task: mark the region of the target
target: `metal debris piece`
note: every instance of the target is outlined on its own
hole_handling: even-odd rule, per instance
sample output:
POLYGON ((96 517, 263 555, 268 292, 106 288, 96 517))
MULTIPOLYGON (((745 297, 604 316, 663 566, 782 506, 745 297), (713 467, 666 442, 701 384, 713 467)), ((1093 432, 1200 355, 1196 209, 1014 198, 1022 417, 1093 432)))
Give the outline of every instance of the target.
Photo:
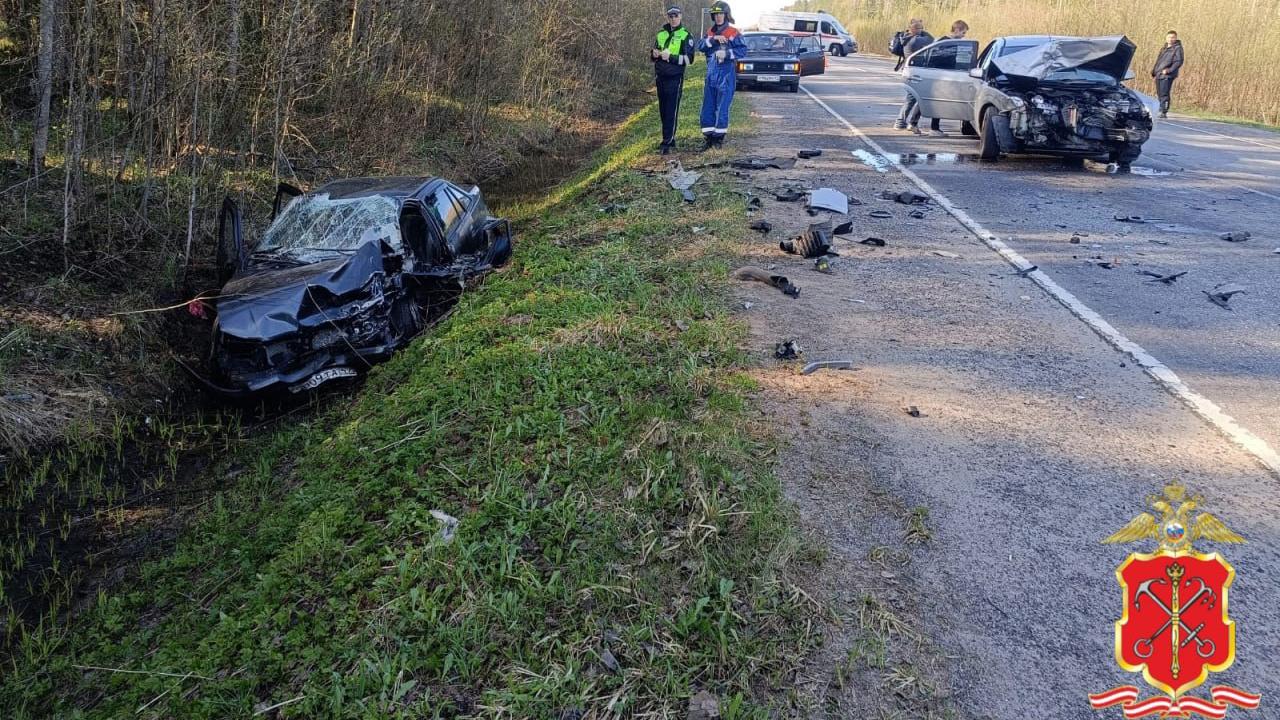
POLYGON ((868 213, 870 217, 882 219, 889 219, 893 217, 892 213, 888 211, 884 210, 873 210, 868 213))
POLYGON ((845 235, 852 232, 852 221, 848 221, 838 225, 833 228, 832 233, 834 235, 845 235))
POLYGON ((802 149, 797 152, 797 156, 801 159, 809 159, 821 156, 823 151, 819 149, 802 149))
POLYGON ((672 167, 668 173, 667 178, 668 182, 672 188, 681 191, 685 191, 692 187, 701 177, 701 173, 686 171, 678 161, 671 163, 672 167))
POLYGON ((1221 233, 1218 235, 1219 239, 1229 242, 1243 242, 1247 240, 1251 237, 1251 233, 1247 231, 1230 231, 1232 232, 1221 233))
POLYGON ((847 195, 830 188, 820 188, 810 192, 809 207, 815 209, 826 210, 842 214, 848 213, 849 201, 847 195))
POLYGON ((790 254, 798 254, 805 258, 813 258, 830 254, 836 254, 832 249, 831 221, 826 222, 810 225, 807 231, 796 237, 789 240, 783 240, 779 242, 780 249, 790 254))
POLYGON ((794 360, 803 354, 803 350, 797 342, 793 340, 776 343, 774 357, 780 360, 794 360))
POLYGON ((941 250, 934 250, 933 254, 946 258, 958 258, 961 256, 958 254, 953 252, 941 250))
POLYGON ((882 192, 880 198, 892 200, 898 203, 907 205, 924 204, 929 202, 928 196, 912 191, 895 192, 886 190, 882 192))
POLYGON ((793 187, 785 187, 783 190, 774 192, 775 199, 780 202, 795 202, 805 198, 805 193, 793 187))
POLYGON ((1147 270, 1139 270, 1138 274, 1146 275, 1154 278, 1146 282, 1158 282, 1166 284, 1171 284, 1184 275, 1188 274, 1188 270, 1172 274, 1163 274, 1147 270))
POLYGON ((759 220, 750 224, 749 228, 763 234, 768 234, 772 229, 772 224, 765 220, 759 220))
POLYGON ((771 168, 778 169, 793 169, 796 163, 796 158, 777 158, 745 157, 731 161, 730 165, 735 168, 749 170, 762 170, 771 168))
POLYGON ((917 418, 928 417, 919 410, 917 406, 912 405, 908 407, 904 408, 904 412, 912 417, 917 418))
POLYGON ((1121 222, 1139 224, 1149 223, 1158 221, 1160 218, 1154 218, 1137 215, 1114 215, 1114 220, 1121 222))
POLYGON ((925 216, 924 212, 920 210, 913 210, 908 213, 908 216, 914 219, 923 219, 925 216))
POLYGON ((1210 301, 1222 308, 1230 310, 1228 303, 1234 295, 1246 292, 1245 288, 1237 284, 1228 283, 1219 285, 1214 287, 1213 291, 1203 291, 1207 296, 1210 301))
POLYGON ((1024 269, 1018 270, 1016 274, 1021 277, 1025 278, 1029 276, 1029 274, 1037 270, 1039 266, 1033 265, 1024 269))
POLYGON ((693 203, 697 200, 694 194, 690 189, 686 189, 681 191, 683 200, 688 203, 693 203))
POLYGON ((760 268, 747 266, 737 269, 734 274, 737 279, 758 281, 775 287, 782 291, 784 295, 797 298, 801 290, 791 283, 785 276, 772 274, 760 268))
POLYGON ((845 370, 853 370, 854 366, 852 360, 827 360, 821 361, 810 362, 802 369, 801 374, 808 375, 820 369, 845 370))
POLYGON ((858 242, 864 245, 879 247, 883 247, 887 244, 885 240, 877 237, 868 237, 858 242))

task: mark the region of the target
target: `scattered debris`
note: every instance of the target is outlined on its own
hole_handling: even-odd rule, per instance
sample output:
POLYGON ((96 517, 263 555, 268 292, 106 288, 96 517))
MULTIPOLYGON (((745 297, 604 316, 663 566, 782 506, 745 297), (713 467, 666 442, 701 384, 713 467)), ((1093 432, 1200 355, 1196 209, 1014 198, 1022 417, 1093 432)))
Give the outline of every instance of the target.
POLYGON ((1114 262, 1106 261, 1099 261, 1093 264, 1097 265, 1095 266, 1105 269, 1113 269, 1117 266, 1114 262))
POLYGON ((904 408, 904 412, 912 417, 917 418, 928 417, 919 410, 917 406, 912 405, 908 407, 904 408))
POLYGON ((886 190, 881 193, 881 198, 893 200, 898 203, 907 205, 924 204, 929 202, 928 196, 912 191, 895 192, 886 190))
POLYGON ((780 289, 784 295, 797 298, 801 290, 794 285, 784 276, 771 274, 762 269, 749 266, 737 269, 734 274, 735 278, 742 280, 751 280, 764 283, 780 289))
POLYGON ((807 375, 821 369, 844 370, 853 370, 854 366, 852 360, 827 360, 825 361, 817 361, 808 363, 802 370, 802 374, 807 375))
POLYGON ((1072 235, 1068 242, 1071 244, 1080 244, 1082 238, 1078 235, 1072 235))
POLYGON ((617 674, 620 672, 620 666, 616 658, 609 648, 605 647, 600 651, 600 659, 603 666, 612 673, 617 674))
POLYGON ((879 247, 883 247, 887 244, 885 240, 877 237, 868 237, 858 242, 864 245, 879 247))
POLYGON ((766 235, 771 232, 773 225, 767 221, 761 219, 750 224, 749 228, 758 232, 766 235))
POLYGON ((1037 270, 1039 266, 1035 265, 1022 269, 1018 270, 1016 274, 1021 277, 1025 278, 1029 276, 1029 274, 1037 270))
POLYGON ((776 344, 774 356, 780 360, 794 360, 803 354, 803 349, 793 339, 776 344))
POLYGON ((815 262, 814 270, 828 274, 833 273, 829 256, 823 255, 825 256, 818 257, 815 262))
POLYGON ((609 203, 599 208, 599 212, 606 214, 621 214, 627 212, 628 206, 623 203, 609 203))
POLYGON ((1170 244, 1168 240, 1154 239, 1149 239, 1148 241, 1155 244, 1166 246, 1170 244))
POLYGON ((1144 224, 1158 221, 1158 218, 1153 218, 1137 215, 1114 215, 1114 220, 1121 222, 1139 224, 1144 224))
POLYGON ((748 198, 746 206, 749 211, 762 209, 762 201, 760 197, 756 196, 752 196, 748 198))
POLYGON ((922 219, 926 216, 922 210, 911 210, 908 215, 914 219, 922 219))
POLYGON ((1273 250, 1273 254, 1280 254, 1280 247, 1277 247, 1277 248, 1273 250))
POLYGON ((441 511, 433 509, 429 514, 441 524, 441 528, 439 534, 440 539, 447 544, 452 542, 456 534, 460 521, 456 518, 441 511))
POLYGON ((893 217, 892 213, 888 211, 884 210, 873 210, 869 212, 869 216, 875 218, 884 219, 888 219, 893 217))
POLYGON ((801 159, 809 159, 821 156, 823 151, 819 149, 803 149, 798 151, 797 156, 801 159))
POLYGON ((1222 233, 1218 235, 1219 239, 1229 242, 1243 242, 1247 240, 1251 237, 1251 233, 1247 231, 1234 231, 1230 232, 1222 233))
POLYGON ((742 306, 744 310, 750 310, 754 305, 754 303, 748 301, 742 303, 742 306))
POLYGON ((1154 278, 1146 282, 1158 282, 1166 284, 1171 284, 1184 275, 1188 274, 1188 270, 1172 274, 1163 274, 1147 270, 1139 270, 1138 274, 1146 275, 1154 278))
POLYGON ((1228 304, 1230 300, 1234 295, 1246 292, 1245 288, 1237 284, 1232 284, 1228 283, 1215 286, 1213 291, 1203 291, 1208 297, 1211 302, 1225 309, 1231 309, 1228 304))
POLYGON ((721 717, 718 699, 708 691, 702 690, 690 698, 687 710, 686 720, 715 720, 721 717))
POLYGON ((692 226, 690 231, 694 234, 698 234, 705 230, 705 227, 699 226, 692 226))
POLYGON ((848 221, 834 227, 832 231, 833 235, 844 235, 852 233, 852 221, 848 221))
POLYGON ((745 157, 731 161, 730 165, 735 168, 749 170, 762 170, 771 168, 783 170, 795 168, 796 158, 773 158, 745 157))
POLYGON ((701 177, 701 173, 686 171, 678 161, 671 163, 671 168, 667 176, 667 180, 672 188, 681 191, 686 191, 694 185, 701 177))
POLYGON ((845 194, 830 188, 820 188, 811 192, 809 203, 810 208, 830 211, 843 214, 848 213, 849 201, 845 194))
POLYGON ((779 242, 780 249, 790 254, 798 254, 805 258, 815 258, 823 255, 836 254, 832 249, 831 227, 829 221, 818 224, 811 225, 807 231, 790 240, 783 240, 779 242))
POLYGON ((793 187, 787 187, 779 191, 774 192, 775 199, 780 202, 795 202, 805 198, 805 193, 793 187))
POLYGON ((938 256, 946 258, 958 258, 961 256, 958 254, 953 252, 941 250, 934 250, 933 253, 938 256))
POLYGON ((688 203, 693 203, 697 200, 694 194, 690 189, 684 189, 682 193, 683 200, 688 203))

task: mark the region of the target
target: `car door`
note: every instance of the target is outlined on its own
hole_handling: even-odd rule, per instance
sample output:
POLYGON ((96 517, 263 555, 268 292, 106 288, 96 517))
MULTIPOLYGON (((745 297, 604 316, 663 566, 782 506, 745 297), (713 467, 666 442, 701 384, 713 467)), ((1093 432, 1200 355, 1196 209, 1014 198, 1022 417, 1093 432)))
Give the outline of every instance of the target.
POLYGON ((829 21, 822 21, 820 24, 820 30, 821 34, 820 43, 824 48, 829 47, 833 44, 838 44, 840 41, 835 29, 829 21))
POLYGON ((907 67, 907 81, 917 97, 921 114, 929 118, 964 120, 969 119, 978 81, 969 75, 969 70, 976 65, 978 42, 969 40, 942 40, 910 56, 907 67))
POLYGON ((801 76, 824 74, 826 58, 819 40, 816 36, 799 37, 798 50, 801 76))

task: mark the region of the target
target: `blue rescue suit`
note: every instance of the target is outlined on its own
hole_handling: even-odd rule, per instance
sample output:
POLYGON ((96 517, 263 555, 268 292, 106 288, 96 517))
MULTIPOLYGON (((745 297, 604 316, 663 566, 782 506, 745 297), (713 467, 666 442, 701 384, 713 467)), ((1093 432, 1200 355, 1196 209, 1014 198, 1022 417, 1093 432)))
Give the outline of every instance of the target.
POLYGON ((747 55, 747 47, 739 31, 727 22, 719 26, 713 26, 697 47, 707 58, 707 72, 701 116, 702 131, 709 141, 721 142, 728 131, 730 107, 736 87, 737 73, 737 61, 747 55), (720 49, 726 52, 723 60, 717 59, 716 54, 720 49), (726 42, 720 43, 716 37, 724 37, 726 42))

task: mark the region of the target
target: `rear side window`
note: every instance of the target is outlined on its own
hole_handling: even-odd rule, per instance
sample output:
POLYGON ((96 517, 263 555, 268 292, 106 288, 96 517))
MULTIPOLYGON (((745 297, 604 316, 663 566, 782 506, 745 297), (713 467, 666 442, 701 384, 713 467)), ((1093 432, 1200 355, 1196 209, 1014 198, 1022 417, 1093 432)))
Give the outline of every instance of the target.
POLYGON ((456 224, 463 211, 452 195, 447 187, 443 186, 435 191, 430 203, 430 208, 443 230, 443 234, 447 235, 456 224))
POLYGON ((794 24, 794 29, 796 32, 815 33, 818 31, 818 22, 810 20, 796 20, 794 24))

